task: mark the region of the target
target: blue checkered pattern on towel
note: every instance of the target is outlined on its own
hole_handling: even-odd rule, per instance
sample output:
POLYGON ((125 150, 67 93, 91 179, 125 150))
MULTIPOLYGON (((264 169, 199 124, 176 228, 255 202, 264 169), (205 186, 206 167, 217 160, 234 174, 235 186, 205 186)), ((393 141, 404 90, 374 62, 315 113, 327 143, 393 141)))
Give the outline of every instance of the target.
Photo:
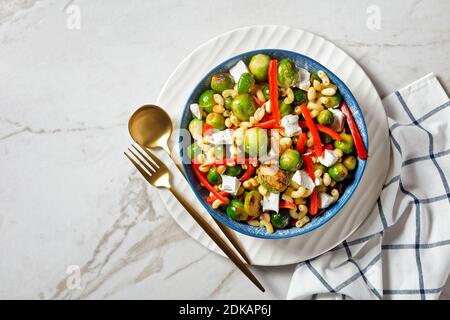
POLYGON ((383 102, 388 117, 391 143, 391 161, 387 179, 380 196, 374 208, 362 225, 345 241, 337 247, 318 257, 301 263, 296 267, 287 295, 287 299, 438 299, 450 271, 450 100, 437 79, 432 73, 406 87, 386 97, 383 102))

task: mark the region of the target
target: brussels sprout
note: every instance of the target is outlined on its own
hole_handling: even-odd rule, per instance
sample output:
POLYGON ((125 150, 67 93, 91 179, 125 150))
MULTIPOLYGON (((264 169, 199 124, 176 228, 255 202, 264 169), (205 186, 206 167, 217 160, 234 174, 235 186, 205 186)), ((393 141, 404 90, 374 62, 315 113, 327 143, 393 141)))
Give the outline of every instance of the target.
POLYGON ((255 54, 251 59, 249 63, 249 69, 254 76, 258 81, 263 81, 267 80, 268 74, 268 69, 270 61, 270 57, 268 55, 264 54, 255 54))
POLYGON ((328 110, 322 110, 319 114, 317 118, 318 123, 324 125, 328 126, 332 124, 333 122, 333 114, 328 110))
POLYGON ((225 119, 222 114, 216 113, 209 113, 206 118, 206 124, 207 124, 218 130, 222 130, 226 128, 225 123, 225 119))
POLYGON ((239 221, 243 221, 247 220, 248 216, 243 203, 236 199, 232 199, 226 210, 227 214, 231 219, 239 221))
POLYGON ((285 228, 288 224, 290 219, 290 215, 288 213, 284 212, 281 212, 277 213, 272 213, 271 218, 271 222, 274 227, 280 229, 285 228))
POLYGON ((216 159, 220 160, 224 159, 225 155, 225 149, 223 145, 216 145, 214 148, 214 154, 216 159))
POLYGON ((202 149, 196 142, 192 144, 187 148, 187 153, 188 157, 192 160, 196 158, 198 155, 202 153, 202 149))
POLYGON ((221 92, 227 89, 229 89, 233 88, 234 84, 234 82, 230 74, 226 73, 219 73, 214 75, 213 75, 211 79, 211 88, 217 92, 221 92))
POLYGON ((225 100, 225 107, 227 110, 231 110, 232 108, 232 104, 233 98, 230 96, 229 96, 223 100, 225 100))
POLYGON ((224 175, 235 176, 239 175, 242 171, 242 169, 240 165, 234 165, 236 166, 228 167, 227 168, 224 175))
POLYGON ((336 93, 336 95, 328 97, 328 101, 324 104, 325 106, 325 107, 329 108, 340 105, 340 104, 342 101, 342 96, 338 93, 336 93))
POLYGON ((332 179, 338 182, 340 182, 344 180, 347 176, 348 175, 348 171, 346 167, 341 163, 336 163, 328 169, 328 173, 332 179))
POLYGON ((294 89, 294 105, 296 105, 297 106, 308 102, 307 98, 307 94, 305 91, 298 89, 294 89))
POLYGON ((318 73, 319 72, 315 71, 311 73, 311 84, 313 84, 313 81, 316 80, 320 82, 321 84, 322 82, 322 81, 320 77, 319 78, 318 73))
POLYGON ((279 100, 279 108, 281 117, 283 117, 292 113, 293 109, 291 105, 284 102, 284 100, 279 100))
POLYGON ((333 141, 333 139, 327 134, 320 132, 319 133, 321 140, 321 142, 325 144, 331 144, 333 141))
POLYGON ((207 113, 213 112, 212 111, 212 109, 215 103, 214 100, 213 96, 214 94, 214 90, 209 89, 205 91, 200 95, 198 103, 203 110, 207 113))
POLYGON ((237 96, 233 99, 232 104, 232 110, 234 115, 241 121, 248 121, 250 116, 251 116, 255 113, 256 109, 255 103, 251 95, 245 93, 237 96))
POLYGON ((271 166, 266 164, 262 164, 257 170, 258 179, 259 183, 265 187, 269 192, 283 192, 287 188, 289 181, 289 177, 286 171, 281 169, 276 166, 271 166))
POLYGON ((247 130, 245 134, 244 143, 244 151, 248 154, 253 157, 260 155, 265 155, 267 151, 268 144, 268 137, 266 132, 263 128, 254 127, 247 130))
POLYGON ((237 85, 237 89, 238 93, 242 94, 243 93, 248 93, 252 87, 255 83, 255 80, 252 74, 245 72, 247 73, 243 73, 238 81, 237 85))
POLYGON ((287 88, 293 86, 298 82, 299 78, 299 76, 298 71, 293 62, 287 59, 284 59, 278 62, 278 85, 281 87, 287 88))
POLYGON ((342 162, 346 168, 350 171, 353 171, 356 167, 357 161, 355 157, 353 156, 347 156, 342 162))
POLYGON ((344 154, 349 154, 353 152, 354 150, 354 142, 352 137, 350 134, 342 133, 339 135, 342 137, 342 141, 337 141, 337 139, 334 143, 334 147, 339 149, 343 151, 344 154))
POLYGON ((203 122, 202 120, 195 118, 193 118, 189 124, 189 130, 191 134, 194 139, 197 139, 202 136, 203 122))
POLYGON ((327 171, 327 167, 326 167, 323 165, 319 163, 314 163, 313 165, 314 171, 318 170, 319 168, 322 172, 326 172, 327 171))
POLYGON ((210 183, 215 185, 220 184, 222 180, 220 175, 217 171, 217 167, 214 166, 210 168, 207 175, 207 178, 210 183))
POLYGON ((288 149, 282 153, 279 162, 280 168, 284 170, 290 171, 294 171, 300 168, 303 163, 302 157, 301 157, 299 152, 295 150, 291 149, 288 149))
POLYGON ((263 88, 263 92, 264 96, 266 99, 267 100, 271 99, 270 98, 270 93, 269 86, 266 84, 263 88))
POLYGON ((249 216, 257 216, 261 211, 261 202, 263 197, 262 196, 258 191, 254 190, 249 192, 245 195, 244 206, 244 207, 249 216))

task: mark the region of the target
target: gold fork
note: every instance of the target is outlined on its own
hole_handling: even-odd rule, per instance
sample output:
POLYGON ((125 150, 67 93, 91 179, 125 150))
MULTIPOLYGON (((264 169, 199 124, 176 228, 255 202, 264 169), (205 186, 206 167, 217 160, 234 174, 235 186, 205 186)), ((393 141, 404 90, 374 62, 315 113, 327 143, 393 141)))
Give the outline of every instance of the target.
POLYGON ((169 190, 183 206, 192 217, 219 247, 232 261, 263 293, 265 289, 244 263, 202 216, 180 195, 176 189, 171 186, 170 181, 170 174, 168 168, 153 154, 146 148, 141 146, 140 146, 149 157, 145 156, 139 149, 132 145, 135 150, 140 156, 140 157, 128 147, 129 152, 138 160, 135 160, 126 153, 123 154, 130 160, 137 169, 152 186, 159 188, 164 188, 169 190))

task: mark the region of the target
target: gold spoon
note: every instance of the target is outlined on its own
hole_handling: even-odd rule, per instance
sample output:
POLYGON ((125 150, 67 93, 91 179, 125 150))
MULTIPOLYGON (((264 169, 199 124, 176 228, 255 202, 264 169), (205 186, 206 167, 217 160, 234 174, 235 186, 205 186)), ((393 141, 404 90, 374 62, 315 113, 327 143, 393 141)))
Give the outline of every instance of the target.
MULTIPOLYGON (((172 159, 173 159, 181 173, 184 175, 181 165, 175 161, 172 155, 168 144, 172 131, 172 123, 170 117, 161 107, 154 105, 144 105, 137 109, 132 115, 129 120, 128 125, 129 132, 134 141, 140 145, 149 148, 163 148, 172 159)), ((246 263, 250 265, 249 259, 240 245, 232 232, 213 217, 214 220, 224 234, 246 262, 246 263)))

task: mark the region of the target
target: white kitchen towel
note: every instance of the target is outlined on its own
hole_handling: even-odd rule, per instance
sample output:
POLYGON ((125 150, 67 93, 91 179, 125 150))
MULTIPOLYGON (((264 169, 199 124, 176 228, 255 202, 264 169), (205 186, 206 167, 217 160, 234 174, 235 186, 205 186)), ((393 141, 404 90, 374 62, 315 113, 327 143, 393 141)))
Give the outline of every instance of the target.
POLYGON ((450 159, 450 100, 437 79, 432 73, 406 87, 384 98, 383 102, 388 118, 391 143, 391 158, 387 179, 376 205, 366 220, 346 241, 323 255, 299 264, 294 272, 287 295, 289 299, 438 299, 450 271, 450 159))

